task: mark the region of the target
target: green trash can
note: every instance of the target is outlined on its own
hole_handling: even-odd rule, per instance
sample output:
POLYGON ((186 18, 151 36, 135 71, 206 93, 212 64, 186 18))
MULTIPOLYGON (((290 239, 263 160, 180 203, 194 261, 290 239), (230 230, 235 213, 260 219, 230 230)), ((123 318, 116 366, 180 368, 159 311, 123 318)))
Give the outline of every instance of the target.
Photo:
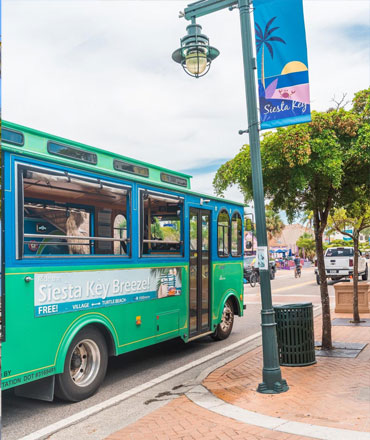
POLYGON ((278 306, 274 306, 277 334, 279 361, 280 365, 285 366, 308 366, 316 363, 315 354, 314 334, 313 311, 312 303, 303 303, 299 304, 291 304, 278 306))

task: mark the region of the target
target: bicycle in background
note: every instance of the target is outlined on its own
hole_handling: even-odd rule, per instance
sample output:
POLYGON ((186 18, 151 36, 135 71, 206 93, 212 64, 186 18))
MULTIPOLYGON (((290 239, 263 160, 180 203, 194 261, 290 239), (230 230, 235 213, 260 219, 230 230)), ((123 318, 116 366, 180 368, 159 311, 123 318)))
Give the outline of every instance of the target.
POLYGON ((301 276, 301 262, 299 257, 297 256, 296 255, 294 259, 295 267, 294 274, 295 278, 300 278, 301 276))

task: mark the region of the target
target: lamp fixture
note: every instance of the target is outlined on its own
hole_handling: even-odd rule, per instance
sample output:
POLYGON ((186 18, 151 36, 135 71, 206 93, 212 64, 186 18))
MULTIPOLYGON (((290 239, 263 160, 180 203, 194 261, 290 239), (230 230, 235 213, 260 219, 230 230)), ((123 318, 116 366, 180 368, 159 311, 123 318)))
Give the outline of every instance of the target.
POLYGON ((209 70, 211 62, 221 53, 215 48, 209 45, 209 40, 207 36, 201 33, 202 27, 193 20, 192 24, 188 25, 186 29, 187 31, 187 35, 180 39, 181 47, 172 53, 172 57, 174 61, 182 65, 183 68, 187 74, 193 77, 198 78, 205 75, 209 70))

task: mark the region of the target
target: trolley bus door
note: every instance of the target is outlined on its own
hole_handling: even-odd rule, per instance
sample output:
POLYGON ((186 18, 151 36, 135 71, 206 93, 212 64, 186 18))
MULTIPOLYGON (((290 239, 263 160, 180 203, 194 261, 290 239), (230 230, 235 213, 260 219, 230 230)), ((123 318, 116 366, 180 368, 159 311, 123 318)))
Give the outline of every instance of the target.
POLYGON ((189 336, 190 338, 206 332, 210 330, 210 282, 209 278, 210 268, 210 211, 201 209, 191 208, 190 211, 190 271, 189 288, 190 292, 189 296, 190 300, 189 309, 189 336))

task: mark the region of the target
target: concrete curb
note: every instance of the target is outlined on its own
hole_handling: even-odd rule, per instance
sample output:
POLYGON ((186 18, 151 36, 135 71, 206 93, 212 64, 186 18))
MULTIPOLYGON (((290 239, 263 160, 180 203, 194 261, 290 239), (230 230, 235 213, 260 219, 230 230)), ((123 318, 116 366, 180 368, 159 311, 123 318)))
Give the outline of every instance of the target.
MULTIPOLYGON (((295 422, 280 418, 268 416, 251 411, 243 409, 237 406, 229 404, 213 395, 204 385, 196 385, 185 394, 187 398, 197 405, 207 410, 243 423, 281 432, 325 440, 370 440, 370 433, 322 426, 299 422, 295 422)), ((212 372, 239 357, 258 347, 262 343, 254 344, 250 342, 247 349, 238 352, 204 371, 197 377, 196 381, 201 382, 212 372)), ((321 315, 321 305, 314 307, 314 319, 321 315)))
MULTIPOLYGON (((229 346, 225 347, 176 369, 170 372, 153 379, 143 384, 122 393, 98 404, 94 405, 71 416, 47 426, 25 436, 18 440, 39 440, 48 438, 51 435, 61 430, 78 423, 108 408, 115 406, 139 393, 147 390, 159 384, 192 368, 240 347, 244 344, 246 344, 261 336, 261 331, 234 343, 229 346)), ((237 353, 240 357, 240 352, 237 353)))
POLYGON ((250 411, 227 403, 216 397, 202 385, 198 385, 185 394, 193 403, 207 410, 243 423, 252 425, 276 431, 319 439, 328 440, 370 440, 370 433, 343 429, 334 428, 298 422, 294 422, 280 418, 268 416, 250 411))

